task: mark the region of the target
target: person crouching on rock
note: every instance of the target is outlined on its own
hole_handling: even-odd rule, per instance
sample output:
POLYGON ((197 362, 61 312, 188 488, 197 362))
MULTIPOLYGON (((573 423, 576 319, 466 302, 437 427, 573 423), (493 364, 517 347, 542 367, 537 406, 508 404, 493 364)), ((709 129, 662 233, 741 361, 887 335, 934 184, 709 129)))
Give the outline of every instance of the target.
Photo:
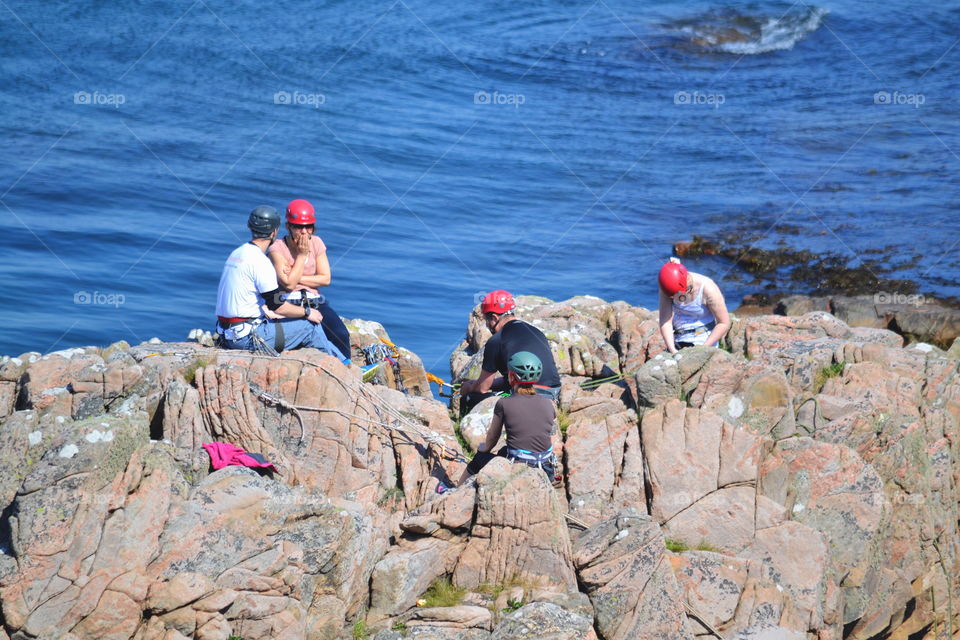
POLYGON ((276 272, 265 252, 275 238, 280 225, 280 216, 274 208, 267 206, 258 206, 249 214, 248 225, 253 239, 234 250, 227 259, 219 284, 216 308, 218 343, 223 348, 252 350, 274 355, 286 349, 312 347, 334 356, 349 365, 350 361, 328 340, 320 326, 322 319, 321 313, 315 309, 298 306, 282 301, 276 272))
POLYGON ((508 364, 512 395, 499 399, 495 406, 493 417, 484 442, 479 445, 477 453, 464 472, 458 483, 462 485, 472 476, 476 474, 496 456, 505 457, 511 461, 542 469, 552 483, 555 471, 551 436, 554 430, 554 423, 556 415, 554 403, 549 396, 538 394, 532 386, 540 381, 544 366, 539 358, 531 352, 522 351, 512 355, 508 364), (501 448, 495 455, 489 452, 497 445, 503 429, 506 429, 506 446, 501 448))
POLYGON ((659 313, 660 331, 668 351, 674 353, 683 348, 695 346, 716 346, 732 326, 722 293, 713 280, 701 274, 690 272, 674 257, 659 270, 659 313))
POLYGON ((322 328, 327 338, 345 355, 350 355, 350 338, 348 329, 329 303, 326 296, 320 293, 319 288, 331 285, 331 271, 325 244, 315 233, 316 218, 314 206, 305 199, 296 199, 289 203, 286 210, 286 222, 287 236, 274 240, 267 252, 276 270, 279 283, 284 289, 282 296, 285 301, 303 307, 316 308, 322 315, 322 328))

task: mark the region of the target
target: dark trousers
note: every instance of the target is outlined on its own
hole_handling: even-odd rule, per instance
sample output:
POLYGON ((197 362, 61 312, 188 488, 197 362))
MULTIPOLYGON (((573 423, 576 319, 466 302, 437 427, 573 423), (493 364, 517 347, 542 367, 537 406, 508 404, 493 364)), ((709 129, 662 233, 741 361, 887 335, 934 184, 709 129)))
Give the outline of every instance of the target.
MULTIPOLYGON (((327 338, 347 359, 351 358, 350 340, 349 331, 337 313, 330 305, 325 295, 318 298, 309 298, 307 301, 311 307, 317 309, 323 316, 321 326, 327 338)), ((301 300, 289 300, 289 302, 302 306, 301 300)))

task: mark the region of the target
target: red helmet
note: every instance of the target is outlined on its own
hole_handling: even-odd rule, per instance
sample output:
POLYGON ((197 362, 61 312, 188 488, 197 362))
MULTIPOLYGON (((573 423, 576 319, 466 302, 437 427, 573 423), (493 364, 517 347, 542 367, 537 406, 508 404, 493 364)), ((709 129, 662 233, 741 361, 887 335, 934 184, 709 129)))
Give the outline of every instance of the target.
POLYGON ((667 295, 671 296, 681 291, 686 291, 688 284, 688 270, 681 263, 672 261, 663 265, 659 272, 659 286, 667 295))
POLYGON ((289 203, 286 210, 286 221, 291 224, 302 225, 308 225, 315 224, 316 220, 314 207, 311 203, 303 199, 296 199, 289 203))
POLYGON ((502 314, 510 311, 514 309, 516 305, 512 296, 508 291, 502 290, 495 290, 487 294, 484 298, 481 304, 481 312, 485 314, 490 313, 502 314))

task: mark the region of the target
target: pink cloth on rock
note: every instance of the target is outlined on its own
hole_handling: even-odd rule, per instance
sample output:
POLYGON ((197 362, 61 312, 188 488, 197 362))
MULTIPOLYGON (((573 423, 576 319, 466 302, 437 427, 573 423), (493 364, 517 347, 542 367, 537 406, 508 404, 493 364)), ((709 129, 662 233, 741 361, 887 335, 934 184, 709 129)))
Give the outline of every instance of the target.
POLYGON ((227 466, 243 466, 255 468, 267 468, 273 471, 277 471, 276 467, 259 454, 249 453, 243 449, 233 444, 218 442, 203 443, 202 447, 209 453, 212 467, 217 470, 227 466))

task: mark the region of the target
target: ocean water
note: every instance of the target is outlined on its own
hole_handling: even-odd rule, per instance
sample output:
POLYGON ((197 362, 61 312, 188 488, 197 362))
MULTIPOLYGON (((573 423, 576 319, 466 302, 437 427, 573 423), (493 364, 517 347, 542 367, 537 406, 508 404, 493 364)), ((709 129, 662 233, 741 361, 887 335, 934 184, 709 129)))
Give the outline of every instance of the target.
MULTIPOLYGON (((747 225, 763 234, 759 245, 804 248, 848 256, 852 266, 870 250, 887 247, 905 264, 896 276, 914 279, 927 294, 958 295, 960 124, 960 3, 821 0, 816 4, 778 2, 626 1, 441 3, 404 0, 305 3, 202 0, 73 3, 6 0, 0 8, 0 126, 5 149, 0 162, 0 274, 3 278, 0 354, 126 341, 183 339, 192 327, 211 328, 216 290, 225 256, 247 238, 244 219, 252 207, 306 197, 316 205, 334 273, 328 295, 340 315, 381 321, 397 343, 412 349, 441 377, 478 295, 495 288, 559 299, 582 293, 653 307, 656 303, 655 273, 675 242, 747 225)), ((738 265, 712 258, 691 265, 718 280, 732 304, 757 288, 743 282, 738 265)))

